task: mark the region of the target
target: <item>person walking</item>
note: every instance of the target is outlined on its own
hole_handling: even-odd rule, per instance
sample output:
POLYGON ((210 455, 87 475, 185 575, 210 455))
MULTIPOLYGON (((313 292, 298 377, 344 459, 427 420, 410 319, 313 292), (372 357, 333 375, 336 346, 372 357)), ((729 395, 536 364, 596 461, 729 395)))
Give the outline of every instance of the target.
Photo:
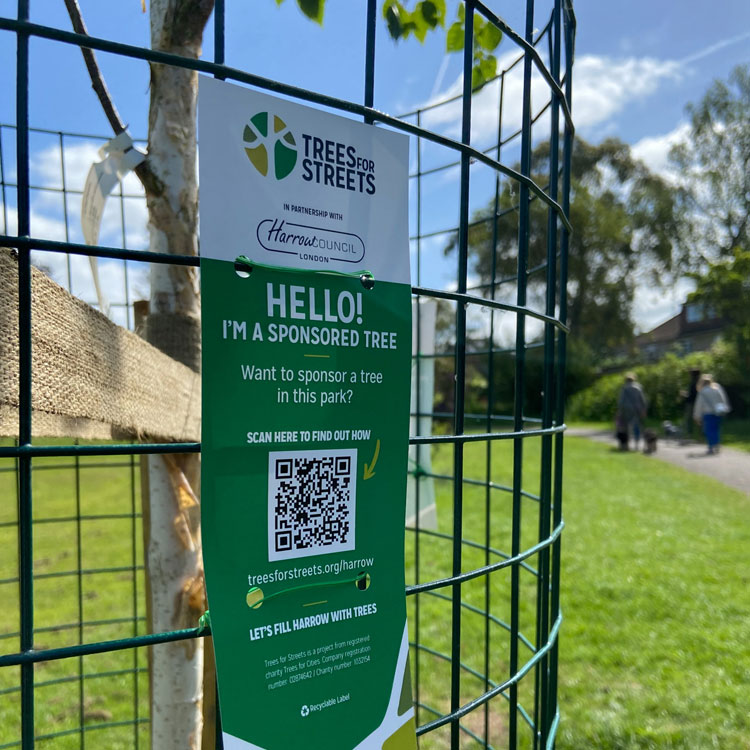
POLYGON ((731 409, 729 401, 724 390, 713 378, 712 374, 703 374, 698 385, 698 391, 694 407, 693 418, 702 427, 708 446, 707 455, 713 455, 719 452, 721 422, 723 418, 731 409))
MULTIPOLYGON (((618 413, 627 428, 628 440, 632 436, 637 451, 641 434, 641 430, 647 409, 647 403, 645 395, 641 386, 638 382, 634 373, 628 373, 625 377, 625 382, 620 392, 617 405, 618 413)), ((625 449, 629 446, 626 442, 625 449)))
POLYGON ((690 381, 688 389, 679 392, 683 399, 684 413, 684 424, 685 436, 692 439, 694 423, 693 413, 701 374, 699 369, 694 368, 690 370, 690 381))

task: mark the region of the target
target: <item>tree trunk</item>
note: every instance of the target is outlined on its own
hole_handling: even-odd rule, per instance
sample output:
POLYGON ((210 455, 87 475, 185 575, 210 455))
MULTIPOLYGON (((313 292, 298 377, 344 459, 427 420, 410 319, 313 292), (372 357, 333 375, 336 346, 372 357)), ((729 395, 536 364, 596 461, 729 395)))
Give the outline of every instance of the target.
MULTIPOLYGON (((198 502, 194 488, 198 487, 200 467, 198 454, 172 457, 151 456, 148 460, 148 508, 143 517, 148 519, 146 561, 148 571, 150 627, 156 632, 195 626, 205 607, 198 502)), ((146 186, 151 251, 184 255, 197 255, 197 218, 196 129, 197 74, 183 69, 151 64, 148 161, 154 178, 146 186)), ((157 750, 199 750, 201 746, 202 707, 203 645, 199 639, 153 647, 151 657, 152 717, 152 749, 157 750)), ((195 268, 154 264, 151 271, 151 306, 145 335, 152 344, 197 372, 200 368, 200 305, 198 275, 195 268)), ((194 58, 200 55, 203 29, 213 7, 213 0, 152 0, 150 8, 151 48, 194 58)))

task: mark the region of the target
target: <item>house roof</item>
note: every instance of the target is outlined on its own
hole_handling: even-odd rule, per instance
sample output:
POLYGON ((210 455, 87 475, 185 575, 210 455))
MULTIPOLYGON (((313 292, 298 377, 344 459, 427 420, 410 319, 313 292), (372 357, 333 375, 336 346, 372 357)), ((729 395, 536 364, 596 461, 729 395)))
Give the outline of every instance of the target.
POLYGON ((726 321, 722 318, 717 316, 710 310, 706 316, 701 311, 697 318, 691 320, 688 315, 689 303, 684 303, 680 313, 651 330, 635 337, 635 344, 640 347, 652 344, 668 344, 681 339, 712 332, 719 332, 725 327, 726 321))
POLYGON ((652 343, 669 342, 678 338, 682 331, 681 319, 683 314, 681 313, 666 321, 650 331, 644 333, 637 336, 635 340, 637 345, 642 345, 652 343))

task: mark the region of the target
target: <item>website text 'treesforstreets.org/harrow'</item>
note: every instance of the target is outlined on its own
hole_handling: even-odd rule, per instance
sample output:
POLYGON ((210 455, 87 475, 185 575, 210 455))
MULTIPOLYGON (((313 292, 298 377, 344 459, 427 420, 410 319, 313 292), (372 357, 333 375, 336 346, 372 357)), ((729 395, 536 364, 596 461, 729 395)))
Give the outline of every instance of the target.
POLYGON ((323 575, 338 575, 343 572, 359 572, 373 567, 375 558, 365 558, 357 560, 341 560, 323 565, 315 564, 304 567, 296 567, 284 570, 276 569, 268 573, 255 575, 248 574, 248 586, 258 586, 271 583, 296 580, 323 575))

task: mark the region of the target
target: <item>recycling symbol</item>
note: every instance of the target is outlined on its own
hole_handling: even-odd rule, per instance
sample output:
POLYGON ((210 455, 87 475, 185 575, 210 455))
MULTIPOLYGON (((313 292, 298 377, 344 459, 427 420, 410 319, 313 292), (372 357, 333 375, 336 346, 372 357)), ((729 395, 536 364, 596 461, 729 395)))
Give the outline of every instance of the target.
POLYGON ((302 717, 305 717, 309 715, 309 709, 307 705, 303 705, 301 708, 300 713, 302 717))

